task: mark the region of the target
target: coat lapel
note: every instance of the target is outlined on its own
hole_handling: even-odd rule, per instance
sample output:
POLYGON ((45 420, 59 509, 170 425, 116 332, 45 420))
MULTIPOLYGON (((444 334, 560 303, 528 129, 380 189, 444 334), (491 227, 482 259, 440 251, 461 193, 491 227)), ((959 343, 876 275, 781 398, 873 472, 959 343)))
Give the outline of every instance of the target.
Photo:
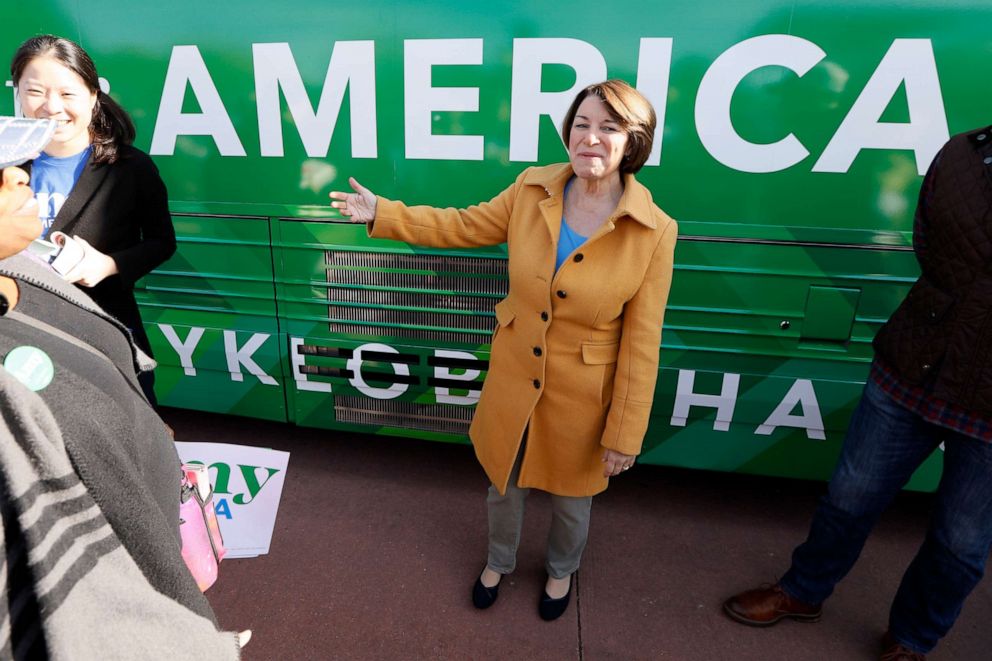
POLYGON ((563 211, 561 195, 552 194, 552 196, 542 201, 538 204, 550 235, 553 250, 556 249, 559 239, 561 227, 561 220, 563 211))
POLYGON ((110 169, 103 164, 93 164, 91 155, 79 178, 55 219, 49 232, 71 230, 80 213, 108 176, 110 169))
POLYGON ((560 164, 552 166, 532 169, 525 178, 524 183, 541 187, 546 193, 548 197, 537 203, 547 227, 552 243, 552 262, 554 258, 553 254, 557 246, 560 234, 562 212, 563 214, 562 198, 564 186, 572 174, 571 167, 567 164, 560 164))

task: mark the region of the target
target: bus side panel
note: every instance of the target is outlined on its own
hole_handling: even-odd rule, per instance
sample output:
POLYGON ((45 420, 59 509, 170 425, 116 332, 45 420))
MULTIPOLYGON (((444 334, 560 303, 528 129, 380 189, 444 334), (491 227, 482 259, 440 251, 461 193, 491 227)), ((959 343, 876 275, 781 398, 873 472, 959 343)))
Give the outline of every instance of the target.
POLYGON ((176 214, 173 218, 177 236, 177 253, 140 283, 135 292, 142 309, 142 317, 158 363, 156 371, 156 393, 162 405, 280 420, 286 420, 285 383, 281 369, 281 351, 273 282, 272 253, 268 219, 255 217, 224 217, 176 214))

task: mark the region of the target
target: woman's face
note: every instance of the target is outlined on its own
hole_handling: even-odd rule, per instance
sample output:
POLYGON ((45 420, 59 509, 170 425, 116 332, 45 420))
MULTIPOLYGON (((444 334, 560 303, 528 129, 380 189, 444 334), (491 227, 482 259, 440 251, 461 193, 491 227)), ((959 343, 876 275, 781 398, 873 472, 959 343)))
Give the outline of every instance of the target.
POLYGON ((23 114, 30 118, 50 118, 58 121, 57 129, 45 152, 52 156, 63 157, 74 155, 84 150, 91 142, 89 131, 96 94, 90 91, 81 77, 52 57, 40 56, 30 61, 24 69, 17 86, 18 96, 23 114))
POLYGON ((568 152, 570 161, 576 176, 585 179, 604 179, 615 175, 618 171, 627 146, 627 135, 613 118, 603 101, 594 94, 590 94, 581 102, 575 116, 569 136, 568 152))

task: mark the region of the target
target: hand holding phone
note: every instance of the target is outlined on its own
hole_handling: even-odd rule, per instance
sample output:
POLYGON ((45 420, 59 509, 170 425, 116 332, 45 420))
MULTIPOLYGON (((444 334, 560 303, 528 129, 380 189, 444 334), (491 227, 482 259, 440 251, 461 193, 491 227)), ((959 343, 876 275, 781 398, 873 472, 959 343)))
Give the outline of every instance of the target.
POLYGON ((79 265, 83 260, 85 256, 85 250, 83 246, 71 237, 61 232, 53 232, 50 236, 52 244, 56 246, 57 250, 55 254, 50 257, 50 266, 60 275, 64 277, 79 265))

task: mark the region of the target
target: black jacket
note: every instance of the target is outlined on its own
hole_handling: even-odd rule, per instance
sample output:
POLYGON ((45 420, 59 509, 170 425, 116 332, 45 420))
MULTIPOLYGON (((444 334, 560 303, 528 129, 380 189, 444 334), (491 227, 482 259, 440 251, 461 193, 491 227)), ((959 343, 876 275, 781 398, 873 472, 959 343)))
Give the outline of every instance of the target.
POLYGON ((99 250, 111 256, 117 263, 119 274, 107 278, 96 286, 82 289, 104 309, 131 329, 140 347, 150 353, 133 292, 134 283, 164 262, 176 251, 175 232, 168 209, 167 190, 151 158, 143 152, 131 146, 122 146, 117 160, 112 164, 96 164, 89 160, 50 229, 81 237, 99 250))
POLYGON ((992 416, 992 126, 952 137, 935 159, 921 189, 914 227, 914 247, 921 269, 921 275, 892 317, 879 332, 874 342, 875 350, 904 383, 925 387, 936 397, 985 416, 992 416))

